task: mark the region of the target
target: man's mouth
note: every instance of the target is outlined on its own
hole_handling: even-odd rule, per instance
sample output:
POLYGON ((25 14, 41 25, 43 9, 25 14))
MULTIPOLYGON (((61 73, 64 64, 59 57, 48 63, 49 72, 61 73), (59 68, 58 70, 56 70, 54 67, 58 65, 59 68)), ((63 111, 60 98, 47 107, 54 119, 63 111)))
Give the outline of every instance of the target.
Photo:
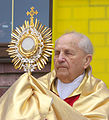
POLYGON ((63 68, 63 69, 67 67, 63 66, 60 66, 56 68, 59 68, 57 69, 63 68))

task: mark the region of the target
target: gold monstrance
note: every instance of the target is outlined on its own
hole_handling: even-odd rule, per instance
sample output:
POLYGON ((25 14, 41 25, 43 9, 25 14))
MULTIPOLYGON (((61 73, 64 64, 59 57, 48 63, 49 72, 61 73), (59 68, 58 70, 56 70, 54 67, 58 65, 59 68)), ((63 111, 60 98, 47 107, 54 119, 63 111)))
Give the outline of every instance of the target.
POLYGON ((24 69, 24 71, 29 72, 31 72, 38 68, 40 70, 44 68, 45 64, 47 64, 48 58, 51 55, 52 51, 52 40, 51 42, 52 34, 51 29, 46 27, 41 24, 37 18, 35 20, 35 24, 34 22, 34 18, 33 16, 38 14, 37 10, 35 11, 34 12, 34 7, 31 7, 31 12, 27 11, 27 16, 30 15, 30 21, 26 21, 25 19, 25 23, 22 26, 16 27, 16 29, 12 31, 11 36, 11 41, 9 45, 7 46, 9 47, 7 51, 11 58, 13 58, 12 61, 14 64, 15 68, 24 69))

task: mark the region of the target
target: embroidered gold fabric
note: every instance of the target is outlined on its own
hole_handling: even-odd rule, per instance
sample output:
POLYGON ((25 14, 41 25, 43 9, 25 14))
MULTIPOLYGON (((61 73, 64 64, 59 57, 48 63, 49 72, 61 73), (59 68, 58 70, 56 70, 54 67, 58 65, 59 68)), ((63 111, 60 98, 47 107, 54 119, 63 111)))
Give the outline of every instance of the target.
POLYGON ((81 94, 79 99, 74 103, 73 108, 65 102, 62 100, 52 92, 50 91, 52 82, 56 78, 55 71, 52 72, 38 79, 34 78, 31 74, 26 73, 21 76, 9 89, 0 99, 0 120, 109 120, 109 91, 101 80, 95 79, 92 75, 88 75, 89 70, 87 70, 86 74, 82 82, 78 88, 72 93, 72 96, 79 94, 81 94))

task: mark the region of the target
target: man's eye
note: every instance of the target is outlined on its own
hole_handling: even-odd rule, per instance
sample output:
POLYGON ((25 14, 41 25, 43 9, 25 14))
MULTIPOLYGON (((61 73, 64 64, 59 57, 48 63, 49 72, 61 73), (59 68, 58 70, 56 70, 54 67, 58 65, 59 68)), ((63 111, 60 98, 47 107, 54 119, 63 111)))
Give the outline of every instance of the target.
POLYGON ((66 54, 72 54, 70 52, 66 52, 66 54))
POLYGON ((64 53, 67 55, 69 55, 73 56, 74 54, 75 53, 71 52, 68 51, 64 53))
POLYGON ((55 55, 59 55, 61 53, 59 51, 55 51, 55 55))
POLYGON ((68 51, 66 51, 65 54, 70 55, 72 55, 72 53, 68 51))

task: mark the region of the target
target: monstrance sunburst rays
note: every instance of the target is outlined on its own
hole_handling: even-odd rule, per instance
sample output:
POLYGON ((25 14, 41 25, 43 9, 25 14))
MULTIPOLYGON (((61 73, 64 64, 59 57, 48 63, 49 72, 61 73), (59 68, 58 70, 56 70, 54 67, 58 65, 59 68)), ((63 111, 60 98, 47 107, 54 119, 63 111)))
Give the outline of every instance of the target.
POLYGON ((7 46, 9 47, 7 51, 11 58, 13 58, 12 61, 14 64, 15 68, 24 69, 24 71, 29 71, 31 72, 38 68, 40 70, 44 68, 45 64, 47 64, 48 58, 52 53, 52 40, 51 42, 52 34, 51 29, 46 27, 46 26, 41 24, 37 19, 36 17, 35 22, 35 24, 34 25, 33 19, 33 15, 39 13, 36 11, 35 13, 34 9, 33 11, 34 7, 32 7, 30 12, 27 12, 27 15, 31 14, 30 15, 30 21, 26 21, 25 19, 25 23, 21 26, 17 27, 16 28, 11 34, 11 41, 9 45, 7 46))

